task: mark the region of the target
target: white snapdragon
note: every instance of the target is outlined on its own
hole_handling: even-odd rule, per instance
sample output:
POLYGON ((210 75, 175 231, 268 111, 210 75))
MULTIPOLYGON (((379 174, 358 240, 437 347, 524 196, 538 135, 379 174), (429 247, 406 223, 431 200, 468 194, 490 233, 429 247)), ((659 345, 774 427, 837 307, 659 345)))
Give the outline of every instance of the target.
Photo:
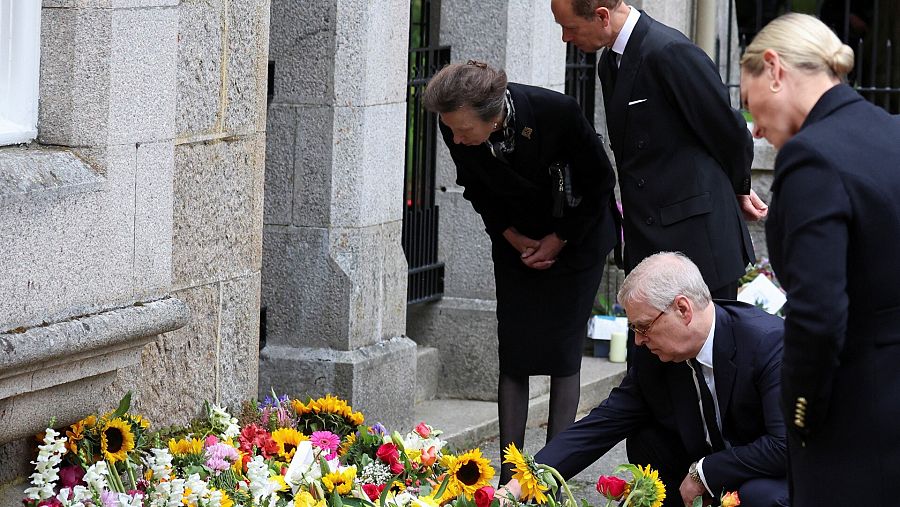
POLYGON ((152 455, 145 458, 146 465, 151 469, 154 479, 158 482, 165 481, 170 478, 172 469, 172 456, 167 449, 155 448, 151 450, 152 455))
POLYGON ((199 500, 207 496, 208 492, 207 483, 196 473, 190 475, 185 482, 184 490, 190 492, 186 495, 185 500, 187 505, 195 505, 199 504, 199 500))
POLYGON ((43 442, 39 447, 39 453, 37 459, 31 463, 35 465, 35 472, 31 476, 31 482, 33 486, 25 490, 26 498, 34 500, 45 500, 53 497, 55 493, 55 484, 58 479, 58 466, 66 450, 64 445, 67 439, 65 437, 57 438, 60 434, 53 429, 47 428, 43 442))
POLYGON ((269 478, 269 470, 262 456, 255 456, 248 464, 247 476, 250 481, 249 488, 254 501, 261 506, 270 505, 274 505, 276 500, 275 496, 280 487, 279 483, 269 478))
POLYGON ((210 413, 209 417, 210 421, 214 427, 219 427, 224 428, 222 436, 227 439, 237 437, 240 433, 240 428, 238 424, 238 420, 229 414, 225 407, 222 407, 215 404, 210 404, 210 413))
POLYGON ((183 507, 183 498, 185 490, 185 480, 179 478, 169 481, 160 483, 155 486, 150 498, 150 507, 183 507))
POLYGON ((91 489, 99 495, 103 491, 108 489, 107 477, 109 473, 108 464, 104 461, 99 461, 89 467, 84 476, 83 480, 89 487, 91 489))

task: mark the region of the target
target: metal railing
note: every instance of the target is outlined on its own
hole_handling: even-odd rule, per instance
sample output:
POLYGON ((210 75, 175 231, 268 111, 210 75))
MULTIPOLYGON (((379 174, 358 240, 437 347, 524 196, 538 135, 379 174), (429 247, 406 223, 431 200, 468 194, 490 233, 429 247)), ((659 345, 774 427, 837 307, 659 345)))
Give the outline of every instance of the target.
POLYGON ((411 4, 411 19, 407 107, 407 127, 404 190, 404 214, 402 232, 402 244, 408 263, 408 280, 407 303, 412 304, 441 299, 444 288, 444 263, 438 260, 438 235, 439 209, 434 200, 437 143, 438 139, 437 116, 425 109, 421 98, 428 81, 436 72, 450 61, 450 46, 433 46, 431 34, 437 32, 435 14, 441 12, 434 1, 426 0, 414 0, 411 4))
POLYGON ((581 107, 590 124, 594 127, 596 76, 596 53, 586 53, 580 50, 569 41, 566 51, 566 62, 565 93, 575 98, 581 107))

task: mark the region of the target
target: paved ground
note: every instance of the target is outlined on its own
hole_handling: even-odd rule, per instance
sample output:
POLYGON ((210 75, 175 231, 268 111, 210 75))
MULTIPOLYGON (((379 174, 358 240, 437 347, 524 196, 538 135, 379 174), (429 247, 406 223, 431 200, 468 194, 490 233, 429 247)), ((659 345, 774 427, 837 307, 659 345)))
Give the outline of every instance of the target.
MULTIPOLYGON (((624 442, 622 442, 601 458, 578 475, 567 481, 577 501, 584 499, 592 506, 605 505, 595 487, 597 479, 600 475, 612 473, 616 466, 627 462, 624 442)), ((537 452, 544 445, 546 436, 546 428, 542 427, 530 428, 526 431, 525 449, 530 452, 537 452)), ((485 456, 492 460, 492 464, 499 474, 500 464, 500 453, 498 437, 482 442, 479 446, 485 456)))

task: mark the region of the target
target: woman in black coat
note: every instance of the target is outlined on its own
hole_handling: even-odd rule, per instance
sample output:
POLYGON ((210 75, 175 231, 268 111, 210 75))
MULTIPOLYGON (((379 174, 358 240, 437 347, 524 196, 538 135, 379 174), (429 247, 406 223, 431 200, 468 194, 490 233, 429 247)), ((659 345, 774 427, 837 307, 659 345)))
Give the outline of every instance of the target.
POLYGON ((781 391, 789 444, 793 507, 829 505, 897 505, 896 487, 900 482, 900 256, 900 120, 867 101, 842 81, 853 66, 853 52, 816 18, 800 14, 788 14, 773 21, 756 36, 742 59, 741 94, 754 119, 754 136, 767 138, 779 151, 775 163, 772 201, 766 229, 771 263, 787 294, 781 391))
MULTIPOLYGON (((457 169, 457 182, 482 219, 491 241, 496 285, 500 374, 498 394, 501 450, 513 441, 520 449, 523 445, 529 395, 529 375, 550 375, 551 381, 548 440, 574 422, 579 398, 581 358, 587 323, 608 253, 616 243, 613 200, 614 174, 600 140, 572 98, 546 89, 507 82, 505 73, 480 62, 445 66, 430 82, 423 97, 427 108, 440 114, 440 129, 457 169)), ((499 482, 504 483, 511 477, 508 465, 503 466, 499 482)))

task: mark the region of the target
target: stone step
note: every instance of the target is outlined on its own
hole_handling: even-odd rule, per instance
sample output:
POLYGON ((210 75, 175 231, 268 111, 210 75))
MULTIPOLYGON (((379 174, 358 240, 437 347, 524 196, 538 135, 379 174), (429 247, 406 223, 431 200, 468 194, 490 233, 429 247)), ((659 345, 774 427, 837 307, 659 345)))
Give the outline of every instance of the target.
MULTIPOLYGON (((448 441, 454 449, 463 450, 476 446, 483 441, 497 436, 498 432, 497 407, 496 402, 453 399, 431 399, 416 404, 415 411, 415 424, 422 420, 435 428, 445 431, 442 438, 448 441)), ((625 363, 611 363, 605 358, 584 357, 582 361, 581 380, 581 394, 579 406, 579 414, 587 413, 607 397, 612 388, 618 386, 625 373, 625 363)), ((549 394, 544 392, 529 401, 529 410, 528 427, 535 427, 546 424, 549 407, 549 394)), ((532 382, 532 389, 536 385, 532 382)))
POLYGON ((417 351, 416 395, 414 403, 419 403, 436 398, 438 385, 441 375, 441 369, 440 354, 438 348, 418 346, 417 351))

